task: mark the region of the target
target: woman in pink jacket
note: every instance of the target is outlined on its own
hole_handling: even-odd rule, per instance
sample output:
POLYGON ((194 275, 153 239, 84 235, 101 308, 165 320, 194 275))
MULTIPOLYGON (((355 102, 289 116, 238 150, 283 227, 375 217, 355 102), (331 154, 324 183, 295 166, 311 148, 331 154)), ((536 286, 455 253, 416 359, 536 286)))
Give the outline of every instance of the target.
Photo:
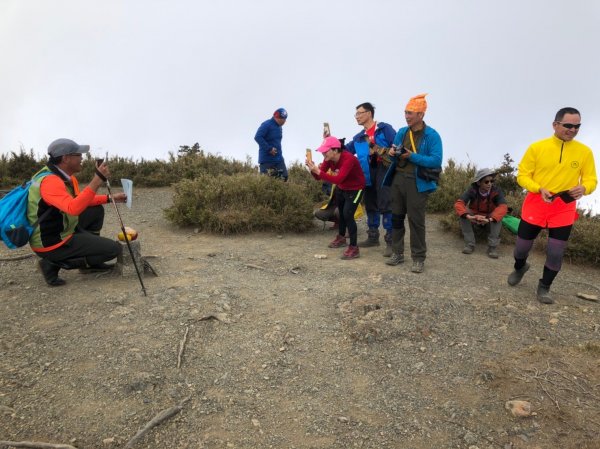
POLYGON ((353 155, 344 149, 344 143, 331 135, 325 139, 317 151, 323 154, 324 160, 322 164, 318 165, 308 158, 305 163, 315 179, 322 180, 336 185, 337 193, 337 204, 340 215, 338 226, 338 235, 329 245, 330 249, 346 246, 346 228, 349 232, 350 244, 341 257, 343 259, 354 259, 360 256, 357 240, 357 225, 354 218, 354 214, 361 201, 365 184, 365 178, 358 159, 353 155))

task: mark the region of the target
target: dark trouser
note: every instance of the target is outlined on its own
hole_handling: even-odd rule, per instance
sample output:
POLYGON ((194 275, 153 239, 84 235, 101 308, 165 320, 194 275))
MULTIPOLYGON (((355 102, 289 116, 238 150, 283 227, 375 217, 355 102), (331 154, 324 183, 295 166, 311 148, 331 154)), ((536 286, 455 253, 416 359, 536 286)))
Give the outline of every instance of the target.
POLYGON ((272 163, 263 163, 259 164, 259 170, 261 174, 267 174, 270 176, 283 179, 286 182, 288 178, 288 171, 283 158, 280 162, 272 163))
MULTIPOLYGON (((488 246, 496 248, 500 242, 500 234, 502 225, 502 221, 493 222, 483 225, 476 225, 466 218, 460 217, 459 219, 462 233, 464 238, 465 244, 474 247, 476 243, 476 239, 474 230, 474 226, 477 226, 481 228, 485 228, 488 232, 488 246)), ((474 213, 468 209, 468 214, 474 213)))
MULTIPOLYGON (((548 240, 546 252, 546 259, 541 282, 546 286, 550 286, 557 275, 561 268, 564 252, 572 229, 572 225, 548 229, 548 240)), ((524 266, 535 239, 543 228, 529 223, 521 219, 518 230, 517 240, 515 245, 514 254, 515 262, 514 266, 515 270, 519 270, 524 266)))
POLYGON ((388 233, 392 231, 391 216, 391 187, 382 185, 383 180, 388 169, 381 164, 375 166, 370 166, 370 173, 371 185, 364 188, 364 204, 367 215, 367 223, 369 230, 378 230, 381 222, 379 217, 383 214, 383 227, 388 233))
POLYGON ((82 268, 88 266, 95 266, 115 258, 122 253, 122 247, 118 242, 98 235, 102 227, 104 218, 104 209, 101 205, 87 208, 79 217, 79 223, 74 234, 69 241, 54 250, 37 254, 41 257, 57 264, 65 268, 82 268))
POLYGON ((404 221, 407 214, 410 231, 410 236, 411 258, 415 261, 424 261, 426 257, 426 238, 425 215, 426 205, 429 194, 417 192, 415 175, 397 172, 394 177, 391 187, 392 209, 392 249, 394 254, 404 255, 404 244, 405 228, 404 221))
POLYGON ((339 189, 337 189, 337 195, 336 195, 339 213, 339 224, 338 222, 339 235, 344 236, 347 228, 349 234, 351 246, 357 246, 357 226, 354 215, 360 203, 363 194, 363 190, 355 191, 347 191, 339 189))

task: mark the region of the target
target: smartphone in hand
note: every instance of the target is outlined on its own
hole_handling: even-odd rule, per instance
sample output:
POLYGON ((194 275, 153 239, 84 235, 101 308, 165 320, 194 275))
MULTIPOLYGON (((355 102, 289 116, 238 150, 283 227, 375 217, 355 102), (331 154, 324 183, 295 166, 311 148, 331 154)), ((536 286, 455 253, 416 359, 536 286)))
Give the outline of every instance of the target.
POLYGON ((566 204, 576 200, 575 198, 570 195, 568 190, 564 190, 564 191, 559 192, 551 196, 550 199, 552 201, 559 197, 566 204))

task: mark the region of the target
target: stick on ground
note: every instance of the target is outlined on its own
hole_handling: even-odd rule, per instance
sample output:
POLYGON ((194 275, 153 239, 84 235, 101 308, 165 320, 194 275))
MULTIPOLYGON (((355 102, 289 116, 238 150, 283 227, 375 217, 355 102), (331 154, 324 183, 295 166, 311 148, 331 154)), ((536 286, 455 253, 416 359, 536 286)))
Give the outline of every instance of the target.
POLYGON ((31 254, 27 254, 18 256, 2 258, 0 258, 0 262, 7 262, 23 260, 29 258, 33 257, 34 255, 32 252, 31 254))
POLYGON ((190 398, 190 396, 177 405, 164 410, 159 413, 147 423, 144 427, 139 430, 136 434, 126 445, 123 449, 129 449, 139 440, 147 433, 153 428, 180 412, 182 410, 183 406, 190 398))
POLYGON ((179 346, 179 350, 177 360, 177 369, 179 369, 181 365, 182 357, 187 339, 188 334, 189 330, 189 326, 186 325, 186 327, 184 335, 181 341, 179 346))
POLYGON ((0 441, 0 447, 12 447, 23 448, 46 449, 78 449, 73 446, 66 444, 55 444, 39 442, 25 441, 18 442, 12 441, 0 441))

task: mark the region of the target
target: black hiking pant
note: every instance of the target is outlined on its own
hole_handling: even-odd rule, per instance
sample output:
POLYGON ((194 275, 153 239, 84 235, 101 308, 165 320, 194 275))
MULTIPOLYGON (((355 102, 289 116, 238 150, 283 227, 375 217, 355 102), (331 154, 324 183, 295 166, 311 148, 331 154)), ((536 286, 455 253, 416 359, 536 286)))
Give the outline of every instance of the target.
POLYGON ((69 241, 52 251, 37 253, 37 255, 67 269, 76 268, 83 268, 87 266, 96 266, 115 258, 122 253, 122 245, 116 241, 103 237, 99 235, 103 225, 104 215, 104 209, 102 205, 88 207, 79 217, 79 222, 75 232, 69 241))

